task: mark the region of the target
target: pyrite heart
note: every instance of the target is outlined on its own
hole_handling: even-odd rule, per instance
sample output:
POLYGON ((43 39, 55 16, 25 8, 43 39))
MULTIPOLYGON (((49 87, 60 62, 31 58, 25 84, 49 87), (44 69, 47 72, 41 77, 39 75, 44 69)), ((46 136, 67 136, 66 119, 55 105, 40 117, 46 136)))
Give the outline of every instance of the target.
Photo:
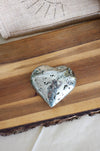
POLYGON ((51 107, 52 107, 62 100, 62 99, 70 93, 75 86, 76 82, 76 79, 72 70, 69 68, 65 66, 59 66, 54 68, 54 67, 47 66, 43 65, 45 66, 40 66, 35 69, 32 73, 31 77, 31 81, 33 86, 36 90, 41 96, 49 105, 51 107))

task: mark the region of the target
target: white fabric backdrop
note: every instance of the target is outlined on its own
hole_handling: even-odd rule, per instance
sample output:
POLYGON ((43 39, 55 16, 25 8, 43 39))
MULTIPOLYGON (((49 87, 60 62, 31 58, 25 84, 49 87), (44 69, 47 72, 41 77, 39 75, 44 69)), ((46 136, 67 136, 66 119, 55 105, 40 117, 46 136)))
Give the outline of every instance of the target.
POLYGON ((46 0, 0 0, 0 32, 4 39, 12 36, 20 35, 22 34, 31 32, 36 30, 37 29, 45 28, 47 25, 47 27, 53 24, 57 24, 60 22, 62 22, 75 19, 76 18, 80 18, 84 17, 89 16, 98 12, 100 8, 100 1, 98 0, 48 0, 50 1, 46 0))
POLYGON ((0 136, 0 151, 100 151, 100 114, 98 114, 91 117, 87 115, 75 120, 70 121, 60 124, 48 127, 39 127, 29 130, 29 131, 14 135, 11 135, 6 137, 0 136))

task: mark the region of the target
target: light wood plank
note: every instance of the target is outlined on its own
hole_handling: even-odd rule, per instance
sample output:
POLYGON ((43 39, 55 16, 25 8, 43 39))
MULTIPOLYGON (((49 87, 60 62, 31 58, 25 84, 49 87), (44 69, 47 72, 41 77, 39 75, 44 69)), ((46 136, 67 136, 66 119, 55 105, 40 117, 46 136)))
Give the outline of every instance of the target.
POLYGON ((37 122, 38 121, 43 120, 47 120, 49 117, 49 119, 65 115, 73 114, 74 113, 83 112, 85 107, 85 110, 90 110, 96 108, 100 108, 100 97, 99 97, 97 98, 96 98, 82 102, 77 103, 61 107, 57 108, 50 109, 47 111, 43 111, 38 113, 32 114, 27 115, 16 118, 11 119, 9 120, 1 121, 0 124, 0 129, 10 128, 16 126, 23 125, 27 123, 37 122))
MULTIPOLYGON (((70 63, 73 62, 82 60, 93 57, 98 56, 100 55, 100 47, 97 49, 89 51, 88 48, 85 52, 81 50, 83 46, 84 49, 87 45, 88 46, 92 47, 92 44, 96 43, 94 42, 90 42, 92 43, 88 43, 81 46, 78 46, 74 48, 74 47, 67 49, 62 50, 57 52, 52 53, 37 57, 30 59, 25 60, 23 61, 19 61, 15 63, 10 63, 6 65, 1 65, 0 68, 1 69, 0 76, 0 80, 7 78, 13 78, 11 77, 16 76, 29 73, 33 71, 36 67, 42 65, 47 64, 51 66, 57 66, 70 63), (67 54, 71 51, 73 51, 73 52, 70 56, 68 55, 67 57, 67 54), (75 52, 76 49, 76 54, 75 52)), ((95 42, 98 44, 96 45, 100 44, 100 40, 99 40, 95 42)))

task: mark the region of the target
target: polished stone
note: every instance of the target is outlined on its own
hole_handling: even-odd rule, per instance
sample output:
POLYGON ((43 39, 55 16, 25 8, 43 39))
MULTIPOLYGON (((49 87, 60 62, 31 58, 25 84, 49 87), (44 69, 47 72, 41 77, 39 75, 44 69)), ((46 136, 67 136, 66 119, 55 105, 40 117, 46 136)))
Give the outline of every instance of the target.
POLYGON ((33 86, 43 99, 47 102, 50 107, 52 107, 54 106, 59 102, 72 91, 75 86, 76 83, 76 79, 74 74, 73 71, 69 68, 65 66, 52 67, 45 65, 41 66, 40 66, 35 69, 32 73, 31 78, 31 82, 33 86))

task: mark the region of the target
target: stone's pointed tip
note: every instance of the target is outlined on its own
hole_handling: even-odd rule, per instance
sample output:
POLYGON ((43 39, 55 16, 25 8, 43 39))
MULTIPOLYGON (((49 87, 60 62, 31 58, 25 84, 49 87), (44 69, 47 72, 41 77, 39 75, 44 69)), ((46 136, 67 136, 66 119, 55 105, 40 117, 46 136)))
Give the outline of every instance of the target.
POLYGON ((55 104, 49 104, 49 105, 51 108, 55 106, 55 104))
POLYGON ((49 99, 48 104, 51 108, 55 106, 56 104, 55 105, 55 100, 52 100, 52 103, 49 99))

